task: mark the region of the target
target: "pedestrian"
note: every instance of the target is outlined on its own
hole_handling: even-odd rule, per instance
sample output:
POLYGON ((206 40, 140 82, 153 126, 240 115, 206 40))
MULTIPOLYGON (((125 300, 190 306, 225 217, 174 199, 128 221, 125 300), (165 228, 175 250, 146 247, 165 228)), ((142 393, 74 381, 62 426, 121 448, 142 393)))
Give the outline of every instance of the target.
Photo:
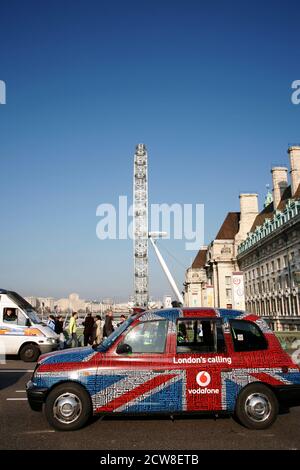
POLYGON ((103 330, 103 337, 108 337, 114 330, 113 324, 112 322, 113 316, 113 312, 110 310, 109 310, 106 315, 103 330))
POLYGON ((64 328, 64 320, 62 316, 60 316, 56 319, 55 324, 55 331, 59 336, 59 345, 58 349, 62 350, 65 346, 65 341, 64 328))
POLYGON ((91 313, 88 313, 83 323, 84 329, 83 333, 84 339, 84 346, 87 346, 88 344, 92 344, 93 340, 92 339, 93 334, 94 318, 93 318, 91 313))
POLYGON ((76 321, 78 317, 77 312, 73 312, 70 320, 69 327, 69 343, 71 343, 71 347, 76 347, 78 346, 77 329, 77 321, 76 321))
POLYGON ((101 317, 98 315, 96 315, 96 318, 93 329, 93 345, 99 345, 102 341, 103 337, 101 325, 101 317))
POLYGON ((47 322, 47 326, 53 330, 54 332, 55 330, 55 319, 54 315, 49 315, 48 318, 47 322))
POLYGON ((121 326, 126 320, 126 318, 124 314, 123 313, 120 317, 120 321, 117 325, 117 327, 121 326))

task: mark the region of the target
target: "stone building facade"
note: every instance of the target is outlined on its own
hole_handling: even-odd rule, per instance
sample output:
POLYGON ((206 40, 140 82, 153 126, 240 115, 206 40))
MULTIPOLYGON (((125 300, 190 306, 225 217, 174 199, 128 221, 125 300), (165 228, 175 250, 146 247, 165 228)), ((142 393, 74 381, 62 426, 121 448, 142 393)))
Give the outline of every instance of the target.
POLYGON ((293 146, 288 149, 290 160, 290 172, 291 184, 288 183, 288 169, 284 167, 276 167, 272 169, 273 191, 272 197, 255 219, 247 237, 239 246, 237 259, 240 268, 244 274, 246 309, 267 319, 274 329, 281 330, 300 330, 300 201, 300 146, 293 146))
POLYGON ((258 213, 258 203, 257 194, 240 194, 240 212, 229 212, 220 228, 216 237, 207 247, 202 247, 198 253, 190 268, 186 272, 186 277, 184 285, 185 291, 185 302, 187 306, 208 306, 224 308, 243 308, 244 304, 243 287, 243 280, 240 274, 237 259, 237 248, 240 242, 245 239, 258 213), (235 281, 241 283, 238 291, 235 287, 235 281), (239 292, 239 302, 233 292, 239 292))

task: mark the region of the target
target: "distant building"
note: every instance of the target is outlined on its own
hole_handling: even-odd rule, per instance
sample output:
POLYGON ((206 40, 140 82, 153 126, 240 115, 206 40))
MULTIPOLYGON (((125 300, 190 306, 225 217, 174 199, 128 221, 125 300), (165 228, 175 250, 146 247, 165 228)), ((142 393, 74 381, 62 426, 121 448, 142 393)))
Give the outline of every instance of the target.
POLYGON ((203 306, 208 306, 207 295, 207 288, 208 282, 207 275, 205 267, 206 265, 207 247, 202 247, 199 251, 197 255, 190 268, 186 271, 185 286, 185 305, 190 307, 203 306))
POLYGON ((299 288, 300 282, 300 146, 293 146, 289 148, 291 184, 288 184, 288 169, 284 167, 276 167, 272 169, 273 191, 272 197, 268 195, 264 209, 257 215, 246 239, 240 245, 238 251, 238 261, 240 268, 244 273, 246 300, 246 308, 251 311, 268 319, 274 329, 285 330, 300 330, 299 288))
POLYGON ((54 309, 55 299, 51 297, 38 297, 30 296, 25 298, 37 311, 42 312, 53 312, 54 309))
POLYGON ((244 305, 243 277, 239 270, 237 259, 237 249, 240 242, 245 239, 258 213, 258 203, 257 194, 247 194, 240 194, 240 212, 229 212, 219 230, 215 239, 206 247, 201 248, 190 268, 186 271, 185 288, 185 304, 188 306, 211 306, 223 308, 238 308, 243 309, 244 305))

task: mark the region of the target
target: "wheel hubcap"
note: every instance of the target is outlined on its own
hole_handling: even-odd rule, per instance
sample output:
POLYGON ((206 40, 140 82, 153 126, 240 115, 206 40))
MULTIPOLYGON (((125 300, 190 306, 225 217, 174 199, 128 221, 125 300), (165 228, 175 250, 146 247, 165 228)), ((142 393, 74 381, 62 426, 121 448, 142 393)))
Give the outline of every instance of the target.
POLYGON ((271 411, 271 405, 269 400, 267 396, 261 393, 252 393, 247 399, 245 405, 245 409, 248 417, 255 421, 263 422, 269 418, 271 411))
POLYGON ((29 358, 33 357, 34 353, 34 350, 32 349, 26 349, 25 354, 26 357, 29 358))
POLYGON ((77 420, 80 415, 82 411, 82 404, 79 398, 75 394, 69 393, 64 393, 57 398, 53 406, 53 413, 57 420, 65 424, 70 424, 77 420))

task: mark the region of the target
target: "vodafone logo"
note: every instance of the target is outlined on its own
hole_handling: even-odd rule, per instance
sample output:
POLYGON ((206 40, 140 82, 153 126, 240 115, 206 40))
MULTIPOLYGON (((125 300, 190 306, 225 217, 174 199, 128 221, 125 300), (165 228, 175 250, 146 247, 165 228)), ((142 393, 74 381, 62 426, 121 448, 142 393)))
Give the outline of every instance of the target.
POLYGON ((202 387, 206 387, 210 384, 211 380, 211 377, 209 373, 205 371, 201 371, 197 374, 196 379, 196 381, 198 385, 202 387))

